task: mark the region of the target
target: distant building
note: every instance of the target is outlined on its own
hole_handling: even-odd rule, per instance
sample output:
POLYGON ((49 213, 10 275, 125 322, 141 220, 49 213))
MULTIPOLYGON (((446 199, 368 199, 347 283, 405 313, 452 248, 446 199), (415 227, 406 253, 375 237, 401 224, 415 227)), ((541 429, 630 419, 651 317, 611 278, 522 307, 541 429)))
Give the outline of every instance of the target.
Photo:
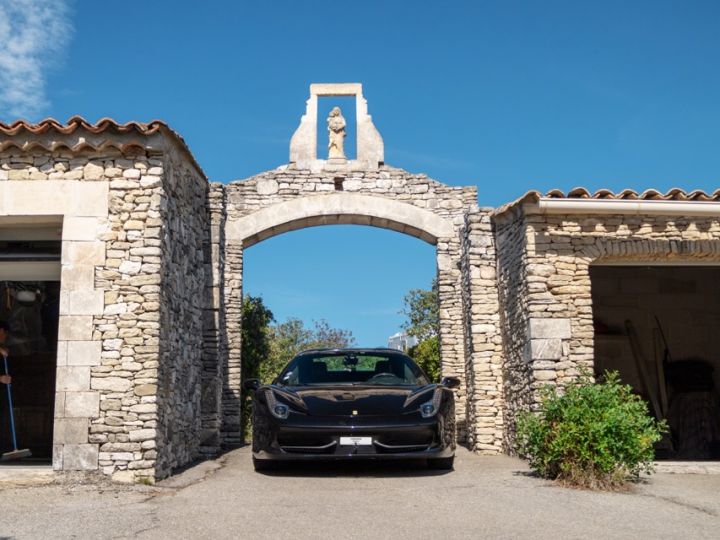
POLYGON ((394 349, 405 351, 419 343, 417 337, 408 335, 406 332, 398 332, 388 338, 388 347, 394 349))

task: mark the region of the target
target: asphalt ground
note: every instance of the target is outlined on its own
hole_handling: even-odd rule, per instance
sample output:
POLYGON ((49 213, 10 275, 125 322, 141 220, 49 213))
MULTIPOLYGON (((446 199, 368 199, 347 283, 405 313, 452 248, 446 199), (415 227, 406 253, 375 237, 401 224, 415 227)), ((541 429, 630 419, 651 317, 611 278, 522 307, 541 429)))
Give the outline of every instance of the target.
POLYGON ((89 484, 69 475, 51 485, 0 488, 0 539, 71 538, 123 539, 128 538, 285 538, 300 539, 391 538, 395 539, 478 538, 720 538, 720 475, 657 474, 620 494, 564 488, 530 475, 524 462, 508 457, 482 457, 460 449, 453 472, 428 471, 423 464, 332 464, 298 465, 263 474, 253 472, 248 448, 241 448, 213 461, 202 463, 155 486, 122 486, 103 481, 89 484))

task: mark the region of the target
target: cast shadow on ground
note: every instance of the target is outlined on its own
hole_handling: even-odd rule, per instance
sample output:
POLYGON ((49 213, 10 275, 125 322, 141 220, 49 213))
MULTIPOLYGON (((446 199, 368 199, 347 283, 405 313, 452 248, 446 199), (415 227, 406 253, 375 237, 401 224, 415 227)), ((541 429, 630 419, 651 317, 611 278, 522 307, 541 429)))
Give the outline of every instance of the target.
POLYGON ((437 470, 429 469, 424 460, 412 461, 359 461, 355 462, 339 461, 322 461, 306 463, 276 463, 272 469, 256 473, 268 476, 308 478, 337 477, 399 478, 444 476, 453 472, 452 470, 437 470))

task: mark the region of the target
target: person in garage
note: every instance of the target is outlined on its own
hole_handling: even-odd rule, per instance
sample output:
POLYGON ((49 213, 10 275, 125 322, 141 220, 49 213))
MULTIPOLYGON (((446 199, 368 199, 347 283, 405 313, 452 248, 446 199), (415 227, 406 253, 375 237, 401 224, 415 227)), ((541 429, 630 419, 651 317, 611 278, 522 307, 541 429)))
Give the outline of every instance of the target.
MULTIPOLYGON (((5 346, 6 338, 7 340, 9 328, 6 322, 0 320, 0 356, 6 356, 9 354, 8 350, 5 346)), ((0 372, 0 383, 5 384, 11 384, 11 377, 0 372)))

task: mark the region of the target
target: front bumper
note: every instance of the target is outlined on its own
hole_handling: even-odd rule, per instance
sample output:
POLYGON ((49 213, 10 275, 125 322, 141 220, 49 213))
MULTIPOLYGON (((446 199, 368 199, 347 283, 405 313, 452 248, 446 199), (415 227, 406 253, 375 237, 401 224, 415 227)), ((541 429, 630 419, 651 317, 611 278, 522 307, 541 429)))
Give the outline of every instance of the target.
POLYGON ((455 448, 453 434, 445 433, 443 422, 435 418, 408 423, 396 418, 376 419, 359 419, 355 423, 342 419, 316 419, 311 423, 291 418, 287 421, 270 421, 264 427, 263 436, 253 440, 253 457, 260 460, 296 461, 301 460, 394 460, 453 457, 455 448), (342 445, 340 438, 349 437, 371 437, 371 445, 342 445))

